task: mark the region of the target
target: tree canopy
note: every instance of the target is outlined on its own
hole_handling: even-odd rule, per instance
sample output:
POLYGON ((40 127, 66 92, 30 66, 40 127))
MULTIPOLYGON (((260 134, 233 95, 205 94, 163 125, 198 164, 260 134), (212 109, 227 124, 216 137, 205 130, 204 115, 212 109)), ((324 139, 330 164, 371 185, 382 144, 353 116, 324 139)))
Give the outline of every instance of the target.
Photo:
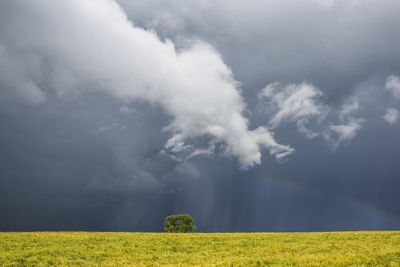
POLYGON ((190 214, 177 214, 175 215, 170 215, 165 218, 164 225, 164 230, 165 232, 176 233, 181 233, 196 232, 197 229, 195 225, 195 221, 190 214))

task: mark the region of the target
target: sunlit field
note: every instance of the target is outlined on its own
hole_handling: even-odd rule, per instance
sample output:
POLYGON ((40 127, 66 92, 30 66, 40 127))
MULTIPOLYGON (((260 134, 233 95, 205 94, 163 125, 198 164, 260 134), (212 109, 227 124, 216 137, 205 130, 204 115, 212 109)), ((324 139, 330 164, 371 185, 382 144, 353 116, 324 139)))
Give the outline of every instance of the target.
POLYGON ((76 232, 37 232, 33 233, 0 233, 0 266, 46 266, 50 265, 63 266, 203 266, 400 266, 400 232, 345 232, 323 233, 211 233, 181 234, 153 233, 112 233, 76 232))

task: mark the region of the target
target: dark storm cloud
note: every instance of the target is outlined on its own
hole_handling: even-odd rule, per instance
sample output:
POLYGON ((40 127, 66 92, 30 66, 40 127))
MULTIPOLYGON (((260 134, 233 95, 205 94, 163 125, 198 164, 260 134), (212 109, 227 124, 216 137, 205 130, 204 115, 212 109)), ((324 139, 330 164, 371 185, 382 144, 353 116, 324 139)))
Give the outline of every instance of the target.
POLYGON ((109 99, 102 97, 89 97, 81 99, 80 103, 65 103, 52 99, 42 106, 36 107, 21 108, 18 113, 2 112, 2 151, 1 156, 2 184, 1 188, 2 208, 8 211, 2 226, 6 229, 45 229, 49 227, 72 229, 108 229, 107 221, 111 221, 128 194, 147 193, 156 188, 162 190, 162 185, 153 175, 161 176, 157 172, 168 172, 172 163, 160 161, 155 156, 162 146, 163 137, 158 134, 160 121, 165 118, 152 108, 144 107, 135 107, 145 112, 145 117, 139 114, 133 119, 120 114, 117 106, 109 99), (98 129, 117 120, 119 127, 98 133, 98 129), (10 215, 14 220, 7 221, 10 215), (38 222, 29 223, 37 218, 38 222))
MULTIPOLYGON (((214 58, 220 52, 224 61, 215 61, 216 66, 233 70, 233 76, 218 85, 232 85, 230 78, 241 81, 243 100, 239 104, 246 104, 243 117, 251 122, 248 130, 238 132, 238 138, 233 143, 251 136, 251 130, 259 126, 273 128, 275 139, 296 149, 285 162, 277 163, 268 153, 262 153, 262 164, 243 171, 237 158, 258 159, 248 156, 258 150, 258 143, 251 139, 250 146, 257 143, 257 149, 228 154, 223 143, 215 143, 211 154, 209 137, 188 138, 187 143, 204 156, 192 157, 192 150, 178 152, 178 161, 170 157, 164 147, 176 132, 164 130, 179 117, 174 107, 186 102, 188 96, 172 87, 182 84, 190 86, 189 80, 198 77, 189 75, 191 79, 176 78, 171 88, 160 73, 159 61, 177 65, 167 44, 152 40, 162 48, 150 54, 155 58, 152 64, 126 47, 126 40, 107 35, 111 32, 108 25, 98 26, 98 20, 82 20, 83 14, 64 2, 64 10, 45 1, 2 1, 0 5, 0 230, 136 230, 136 231, 159 231, 167 214, 182 212, 193 214, 201 231, 306 231, 309 230, 398 229, 400 226, 398 189, 400 168, 396 160, 400 151, 399 127, 392 115, 384 119, 389 109, 398 110, 400 106, 396 98, 396 77, 387 80, 390 75, 400 75, 399 1, 118 1, 134 25, 153 30, 163 39, 171 39, 179 50, 190 49, 195 38, 212 45, 216 50, 206 48, 205 55, 214 58), (339 146, 334 152, 323 139, 332 125, 341 130, 344 137, 352 135, 352 122, 359 122, 361 128, 348 140, 332 139, 339 146), (145 96, 140 87, 143 81, 166 88, 162 92, 173 95, 166 103, 159 95, 145 96), (259 97, 261 89, 276 82, 276 92, 267 99, 259 97), (308 129, 317 132, 320 138, 309 139, 300 130, 303 123, 308 129), (149 81, 136 74, 143 66, 153 75, 149 81), (284 99, 296 92, 294 102, 280 102, 280 92, 284 99), (118 87, 136 94, 133 98, 129 93, 120 97, 118 87), (88 62, 98 63, 93 67, 88 62)), ((204 101, 184 110, 190 115, 207 110, 206 102, 215 103, 219 113, 238 111, 238 101, 217 102, 219 96, 208 93, 213 92, 213 81, 203 86, 199 92, 205 92, 204 101)), ((120 16, 107 9, 92 9, 92 13, 112 19, 106 21, 120 23, 120 16)), ((215 120, 190 116, 190 123, 199 119, 207 126, 215 120)), ((184 129, 198 130, 193 124, 175 124, 184 129)), ((201 73, 202 65, 194 73, 201 73)), ((93 8, 96 2, 88 2, 93 8)))

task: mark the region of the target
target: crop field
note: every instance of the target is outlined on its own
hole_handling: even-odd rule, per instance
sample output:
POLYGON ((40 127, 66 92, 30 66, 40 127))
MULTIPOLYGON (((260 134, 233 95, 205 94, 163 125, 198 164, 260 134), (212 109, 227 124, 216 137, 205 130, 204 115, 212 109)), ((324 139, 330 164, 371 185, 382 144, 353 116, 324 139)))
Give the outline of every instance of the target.
POLYGON ((315 233, 204 233, 182 234, 156 233, 117 233, 109 232, 105 233, 85 232, 34 232, 32 233, 0 233, 0 266, 47 266, 51 265, 60 266, 400 266, 400 232, 349 232, 315 233))

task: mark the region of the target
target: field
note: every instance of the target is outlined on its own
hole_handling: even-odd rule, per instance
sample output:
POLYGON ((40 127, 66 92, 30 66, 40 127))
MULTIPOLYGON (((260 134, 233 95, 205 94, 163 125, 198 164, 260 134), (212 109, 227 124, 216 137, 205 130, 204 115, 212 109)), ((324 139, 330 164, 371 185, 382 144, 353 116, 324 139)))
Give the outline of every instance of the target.
POLYGON ((62 266, 172 266, 344 266, 400 266, 400 232, 345 232, 323 233, 221 233, 175 234, 153 233, 103 233, 81 232, 34 232, 32 233, 0 233, 0 266, 47 266, 51 265, 62 266))

